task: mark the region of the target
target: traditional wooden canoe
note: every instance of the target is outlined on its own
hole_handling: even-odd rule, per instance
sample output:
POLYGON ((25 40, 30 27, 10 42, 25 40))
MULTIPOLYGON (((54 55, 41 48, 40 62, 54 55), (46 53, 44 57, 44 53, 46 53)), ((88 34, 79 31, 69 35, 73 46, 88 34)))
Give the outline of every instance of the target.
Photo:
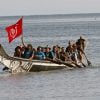
POLYGON ((38 60, 31 60, 31 61, 27 59, 20 58, 14 57, 9 56, 5 51, 1 44, 0 45, 0 63, 1 63, 6 67, 8 68, 10 72, 14 73, 21 72, 29 72, 44 71, 54 70, 66 68, 69 69, 73 69, 73 67, 77 66, 75 64, 67 63, 66 64, 53 62, 52 61, 38 60))

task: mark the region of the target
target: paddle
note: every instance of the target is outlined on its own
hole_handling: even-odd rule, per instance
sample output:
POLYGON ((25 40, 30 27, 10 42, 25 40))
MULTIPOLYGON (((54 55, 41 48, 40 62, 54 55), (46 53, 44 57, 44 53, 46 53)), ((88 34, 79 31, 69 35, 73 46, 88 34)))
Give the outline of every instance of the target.
POLYGON ((74 68, 74 66, 69 63, 59 60, 61 59, 56 58, 56 60, 51 59, 49 58, 45 59, 47 60, 57 64, 63 64, 69 67, 74 68))
POLYGON ((87 67, 83 62, 79 62, 85 67, 87 67))
MULTIPOLYGON (((72 66, 75 68, 77 67, 74 67, 76 66, 79 68, 82 68, 82 66, 77 64, 78 63, 76 63, 72 61, 69 61, 71 62, 69 63, 65 62, 59 59, 56 59, 59 61, 63 64, 67 65, 68 67, 68 65, 72 66), (72 65, 70 64, 71 63, 73 64, 76 65, 74 66, 72 65)), ((82 64, 85 68, 87 66, 83 65, 83 62, 82 64)))
MULTIPOLYGON (((71 64, 67 62, 63 61, 59 59, 56 59, 58 62, 67 66, 75 68, 76 67, 71 64)), ((72 63, 72 62, 71 61, 71 63, 72 63)), ((73 62, 73 64, 74 64, 74 63, 73 62)))
POLYGON ((88 65, 89 66, 93 64, 88 60, 88 59, 84 51, 83 52, 83 53, 87 61, 88 65))
MULTIPOLYGON (((92 65, 92 64, 88 59, 84 51, 81 49, 81 51, 84 55, 87 61, 88 66, 92 65)), ((82 63, 82 62, 81 61, 81 63, 82 63)), ((83 65, 84 65, 84 64, 83 63, 83 65)))
MULTIPOLYGON (((78 63, 76 63, 72 61, 72 63, 76 65, 78 68, 82 68, 82 66, 77 64, 78 63)), ((82 65, 84 64, 82 63, 81 61, 82 65)))

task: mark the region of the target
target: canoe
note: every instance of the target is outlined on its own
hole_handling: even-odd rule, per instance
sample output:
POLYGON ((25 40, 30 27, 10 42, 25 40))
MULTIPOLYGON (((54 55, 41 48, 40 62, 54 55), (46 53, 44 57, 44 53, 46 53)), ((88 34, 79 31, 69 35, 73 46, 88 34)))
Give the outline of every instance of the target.
POLYGON ((2 45, 0 43, 0 63, 4 65, 4 66, 10 70, 8 71, 12 73, 25 72, 32 72, 45 71, 54 70, 67 68, 68 69, 72 69, 77 65, 70 63, 67 62, 66 64, 64 63, 59 63, 51 61, 41 60, 32 60, 30 61, 29 59, 25 59, 16 57, 12 57, 7 54, 4 49, 2 45))

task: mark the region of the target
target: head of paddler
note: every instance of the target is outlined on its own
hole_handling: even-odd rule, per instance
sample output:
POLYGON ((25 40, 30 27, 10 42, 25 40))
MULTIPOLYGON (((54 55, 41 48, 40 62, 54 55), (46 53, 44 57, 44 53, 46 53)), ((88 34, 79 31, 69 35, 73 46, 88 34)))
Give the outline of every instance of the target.
POLYGON ((73 51, 76 51, 77 50, 77 46, 75 42, 72 46, 73 47, 73 51))
POLYGON ((61 52, 65 52, 65 50, 63 46, 61 49, 61 52))
POLYGON ((68 46, 70 49, 74 47, 73 46, 70 40, 68 43, 68 46))
POLYGON ((57 46, 53 46, 53 51, 55 54, 58 50, 58 47, 57 46))
POLYGON ((20 44, 21 51, 24 52, 25 51, 25 47, 21 45, 20 44))
POLYGON ((68 44, 71 45, 71 41, 69 40, 68 44))
POLYGON ((57 46, 57 51, 58 53, 61 52, 61 47, 59 46, 57 46))
POLYGON ((31 51, 33 50, 33 48, 31 44, 28 44, 27 47, 28 50, 31 51))
POLYGON ((50 47, 46 47, 46 51, 47 53, 50 52, 50 47))
POLYGON ((44 52, 46 52, 46 47, 42 47, 42 52, 46 53, 44 52))
POLYGON ((37 49, 38 52, 41 52, 42 51, 42 47, 38 46, 37 49))
POLYGON ((19 47, 18 45, 15 49, 14 56, 17 57, 21 57, 21 53, 22 53, 20 45, 19 47))
POLYGON ((36 52, 36 50, 37 49, 33 48, 33 52, 36 52))
POLYGON ((22 47, 18 46, 15 48, 15 52, 21 52, 21 48, 22 47))
POLYGON ((80 40, 84 39, 83 38, 82 34, 80 37, 80 40))

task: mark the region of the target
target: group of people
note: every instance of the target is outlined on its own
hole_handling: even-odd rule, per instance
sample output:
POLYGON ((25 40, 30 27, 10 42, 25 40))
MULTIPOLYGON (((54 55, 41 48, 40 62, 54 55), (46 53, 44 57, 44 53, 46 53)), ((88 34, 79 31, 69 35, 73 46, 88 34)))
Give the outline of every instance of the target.
POLYGON ((85 47, 86 41, 81 35, 80 38, 76 41, 74 43, 70 41, 69 42, 67 48, 66 46, 66 50, 64 47, 57 46, 59 45, 54 46, 51 48, 47 46, 45 47, 38 46, 37 49, 33 48, 34 47, 30 44, 25 45, 23 41, 23 37, 22 40, 22 42, 23 46, 17 46, 15 49, 14 55, 15 57, 19 57, 28 59, 33 60, 33 59, 42 60, 49 60, 53 59, 51 60, 56 60, 58 59, 62 61, 74 61, 76 64, 78 60, 82 62, 83 57, 81 56, 83 56, 85 47))

